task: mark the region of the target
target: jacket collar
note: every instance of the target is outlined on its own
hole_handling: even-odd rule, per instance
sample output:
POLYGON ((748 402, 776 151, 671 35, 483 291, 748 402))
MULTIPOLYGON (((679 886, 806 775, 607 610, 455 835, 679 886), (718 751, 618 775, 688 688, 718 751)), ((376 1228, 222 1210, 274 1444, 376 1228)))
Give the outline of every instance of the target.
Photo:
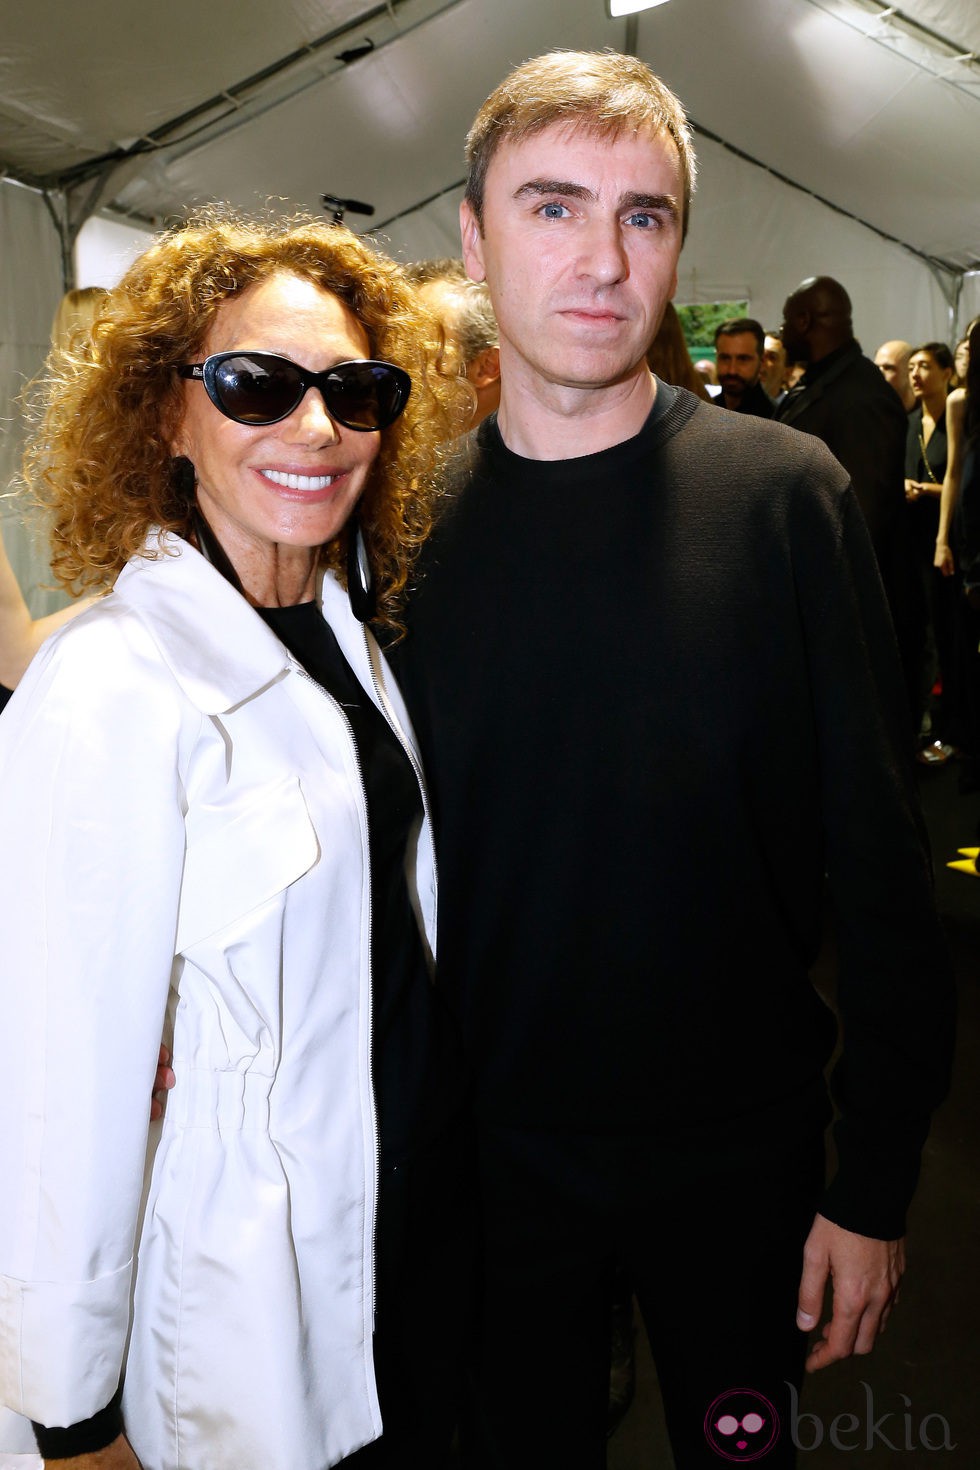
POLYGON ((824 379, 830 380, 837 377, 844 368, 863 355, 860 344, 856 339, 851 338, 815 362, 808 364, 802 383, 803 387, 812 387, 824 379))
MULTIPOLYGON (((132 558, 117 578, 113 592, 143 623, 176 681, 194 706, 209 716, 226 713, 282 677, 295 664, 285 647, 251 606, 199 552, 179 536, 156 529, 148 535, 143 555, 132 558)), ((415 749, 408 713, 378 647, 352 613, 346 591, 329 571, 323 576, 320 591, 322 613, 365 691, 415 749)))
POLYGON ((144 555, 131 559, 115 582, 115 594, 144 624, 174 677, 193 704, 206 714, 225 713, 280 677, 288 666, 288 655, 278 639, 237 591, 186 541, 172 533, 155 530, 148 535, 144 555))
POLYGON ((779 421, 790 425, 807 409, 824 396, 826 389, 845 373, 852 364, 863 356, 860 345, 855 339, 839 347, 809 368, 800 383, 786 394, 780 407, 779 421))

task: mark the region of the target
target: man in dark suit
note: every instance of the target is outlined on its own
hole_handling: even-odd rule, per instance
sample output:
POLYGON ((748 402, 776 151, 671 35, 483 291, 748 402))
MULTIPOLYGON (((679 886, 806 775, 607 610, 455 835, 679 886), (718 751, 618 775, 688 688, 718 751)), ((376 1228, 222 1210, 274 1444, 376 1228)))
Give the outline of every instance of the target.
POLYGON ((789 393, 777 412, 779 420, 822 439, 848 472, 877 551, 883 574, 896 527, 904 508, 904 460, 907 422, 900 400, 872 361, 864 356, 853 332, 850 298, 842 285, 828 276, 805 279, 786 300, 781 336, 788 355, 808 362, 801 384, 789 393))
POLYGON ((905 519, 904 465, 907 419, 899 397, 875 364, 864 355, 853 333, 851 303, 845 288, 833 278, 822 276, 805 279, 786 299, 781 337, 789 359, 806 361, 807 367, 801 382, 788 393, 776 411, 778 420, 822 439, 847 472, 872 538, 908 680, 913 678, 915 624, 905 519))

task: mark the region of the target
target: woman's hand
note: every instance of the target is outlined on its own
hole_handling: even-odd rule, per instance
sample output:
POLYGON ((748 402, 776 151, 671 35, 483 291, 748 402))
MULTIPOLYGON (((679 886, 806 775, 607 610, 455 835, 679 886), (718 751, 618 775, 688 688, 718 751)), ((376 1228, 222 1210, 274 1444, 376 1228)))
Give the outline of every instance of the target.
POLYGON ((955 566, 953 555, 950 546, 945 542, 937 541, 935 549, 934 561, 933 566, 940 570, 943 576, 949 577, 954 574, 955 566))
POLYGON ((98 1451, 52 1461, 44 1461, 45 1465, 58 1470, 141 1470, 141 1466, 127 1439, 121 1434, 109 1445, 98 1451))
POLYGON ((159 1054, 158 1065, 154 1081, 154 1088, 151 1096, 150 1111, 150 1121, 157 1121, 163 1116, 166 1092, 174 1087, 176 1079, 174 1072, 169 1066, 171 1055, 166 1047, 161 1043, 159 1054))

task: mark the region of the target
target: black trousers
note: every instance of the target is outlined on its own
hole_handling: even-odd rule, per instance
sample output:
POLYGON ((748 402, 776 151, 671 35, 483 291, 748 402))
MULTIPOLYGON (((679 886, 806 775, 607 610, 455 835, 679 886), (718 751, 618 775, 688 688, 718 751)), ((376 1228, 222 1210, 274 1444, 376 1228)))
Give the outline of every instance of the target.
POLYGON ((379 1440, 343 1460, 342 1466, 359 1470, 441 1470, 449 1464, 464 1374, 462 1346, 471 1329, 474 1240, 473 1148, 469 1129, 462 1125, 397 1169, 381 1170, 376 1251, 376 1317, 374 1359, 384 1431, 379 1440))
POLYGON ((794 1324, 803 1248, 824 1183, 824 1139, 816 1137, 777 1155, 754 1146, 740 1159, 668 1155, 645 1136, 589 1136, 483 1128, 478 1147, 482 1227, 480 1292, 474 1351, 475 1398, 463 1437, 463 1464, 470 1470, 597 1470, 605 1466, 611 1278, 619 1263, 633 1283, 656 1362, 677 1470, 714 1470, 772 1442, 764 1457, 767 1470, 784 1470, 795 1463, 787 1416, 789 1385, 802 1382, 806 1340, 794 1324))

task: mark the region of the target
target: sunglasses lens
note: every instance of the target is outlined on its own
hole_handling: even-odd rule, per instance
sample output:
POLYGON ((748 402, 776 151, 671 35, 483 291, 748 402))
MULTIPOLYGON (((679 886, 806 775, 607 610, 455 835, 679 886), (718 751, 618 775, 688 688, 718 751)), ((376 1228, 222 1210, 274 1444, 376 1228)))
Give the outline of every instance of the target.
POLYGON ((335 369, 322 373, 308 372, 287 359, 274 354, 243 352, 207 360, 204 376, 207 389, 217 407, 231 419, 247 425, 269 425, 287 417, 297 408, 308 388, 316 385, 321 390, 328 413, 340 424, 357 430, 374 431, 388 427, 398 416, 407 401, 411 385, 407 372, 380 361, 357 361, 339 364, 335 369))
POLYGON ((327 410, 341 423, 348 427, 363 430, 375 430, 387 427, 397 418, 407 400, 409 383, 407 375, 383 362, 353 362, 342 365, 327 375, 325 397, 327 410))
POLYGON ((247 424, 269 424, 286 416, 295 408, 303 394, 303 382, 295 366, 285 359, 257 354, 242 354, 225 359, 216 370, 214 381, 215 392, 223 410, 236 421, 247 424))

